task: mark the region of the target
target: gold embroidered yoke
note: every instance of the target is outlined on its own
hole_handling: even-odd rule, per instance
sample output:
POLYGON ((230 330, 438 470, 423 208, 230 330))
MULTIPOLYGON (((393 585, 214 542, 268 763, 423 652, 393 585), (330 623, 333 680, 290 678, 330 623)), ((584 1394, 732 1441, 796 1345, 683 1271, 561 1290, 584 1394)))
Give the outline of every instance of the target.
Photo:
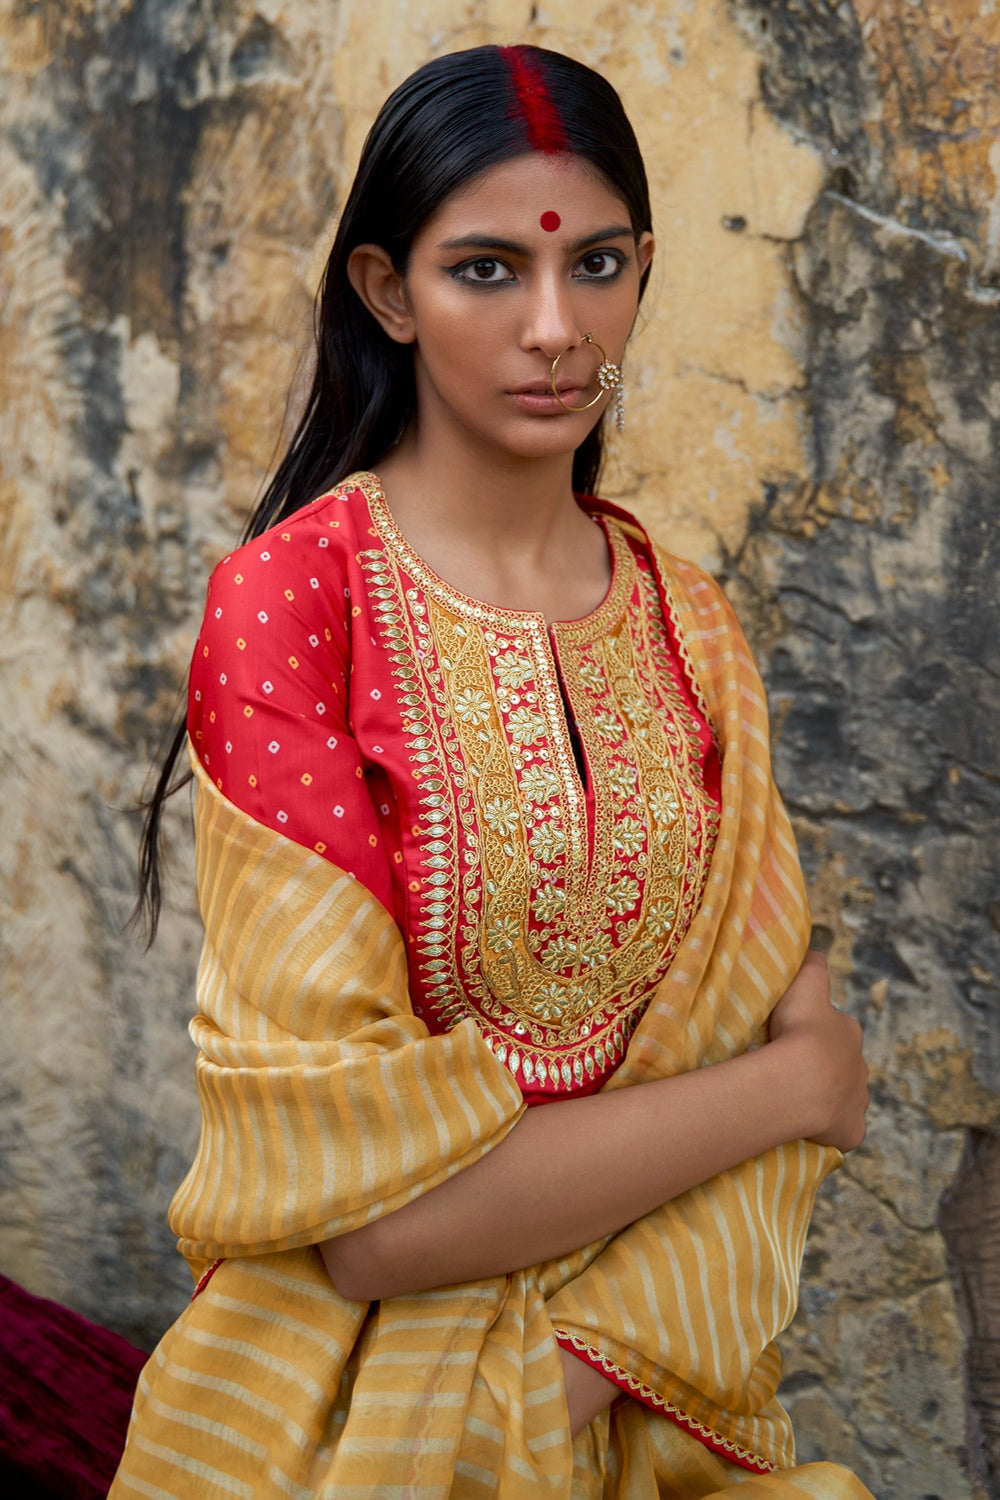
MULTIPOLYGON (((579 621, 548 626, 541 615, 497 609, 469 599, 442 581, 413 553, 393 522, 376 481, 366 476, 347 482, 363 489, 381 546, 365 548, 359 556, 383 649, 388 651, 410 773, 392 788, 404 806, 400 820, 404 871, 422 870, 404 892, 413 1006, 435 1031, 471 1016, 527 1095, 575 1093, 600 1086, 620 1060, 648 999, 665 974, 700 902, 718 829, 718 802, 706 785, 706 768, 717 764, 712 734, 680 657, 649 560, 616 520, 602 518, 614 569, 609 591, 595 612, 579 621)), ((385 724, 373 727, 385 752, 385 724)))

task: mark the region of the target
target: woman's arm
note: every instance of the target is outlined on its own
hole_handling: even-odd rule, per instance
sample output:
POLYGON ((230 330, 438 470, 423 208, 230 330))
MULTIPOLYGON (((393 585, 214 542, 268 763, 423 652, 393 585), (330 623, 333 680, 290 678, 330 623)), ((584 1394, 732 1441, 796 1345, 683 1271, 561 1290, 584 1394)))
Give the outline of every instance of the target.
POLYGON ((570 1252, 620 1229, 688 1189, 779 1144, 805 1137, 849 1151, 863 1139, 867 1089, 859 1025, 831 1005, 825 961, 811 953, 772 1015, 770 1043, 756 1051, 672 1078, 529 1110, 499 1145, 472 1166, 391 1215, 320 1246, 333 1282, 344 1296, 358 1300, 376 1300, 505 1272, 570 1252))

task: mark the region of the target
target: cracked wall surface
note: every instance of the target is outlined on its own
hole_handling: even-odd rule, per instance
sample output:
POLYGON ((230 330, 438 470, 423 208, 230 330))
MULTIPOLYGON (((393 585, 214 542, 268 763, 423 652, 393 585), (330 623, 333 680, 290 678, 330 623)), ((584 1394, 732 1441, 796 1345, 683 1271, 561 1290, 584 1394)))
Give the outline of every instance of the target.
POLYGON ((650 167, 659 255, 628 363, 629 431, 613 443, 605 492, 636 507, 665 543, 723 577, 759 654, 771 698, 778 776, 792 810, 840 1000, 865 1022, 873 1077, 870 1141, 824 1189, 808 1248, 803 1308, 785 1341, 786 1385, 803 1457, 836 1457, 856 1468, 879 1500, 980 1500, 1000 1492, 1000 1032, 998 444, 1000 417, 1000 7, 986 0, 650 0, 627 11, 599 5, 295 0, 0 0, 0 962, 5 1047, 0 1054, 0 1270, 150 1344, 183 1303, 189 1282, 164 1225, 164 1208, 193 1148, 195 1103, 187 1024, 198 945, 186 806, 172 807, 173 901, 152 955, 120 934, 131 900, 135 798, 182 683, 210 566, 231 544, 272 456, 308 328, 310 297, 363 134, 383 95, 422 58, 479 41, 527 39, 570 51, 605 71, 626 98, 650 167))

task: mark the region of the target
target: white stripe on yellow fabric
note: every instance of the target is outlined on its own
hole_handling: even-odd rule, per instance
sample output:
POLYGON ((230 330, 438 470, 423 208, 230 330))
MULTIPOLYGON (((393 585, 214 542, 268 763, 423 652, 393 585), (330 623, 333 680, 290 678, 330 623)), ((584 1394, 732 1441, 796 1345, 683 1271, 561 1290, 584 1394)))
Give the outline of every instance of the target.
POLYGON ((264 1417, 283 1425, 296 1443, 305 1449, 310 1443, 310 1438, 280 1404, 248 1389, 246 1385, 218 1376, 208 1375, 200 1371, 188 1369, 174 1361, 169 1361, 167 1368, 172 1378, 180 1382, 203 1387, 226 1399, 218 1404, 224 1408, 230 1397, 264 1417))
POLYGON ((177 1500, 178 1491, 174 1489, 167 1490, 140 1477, 134 1473, 128 1472, 124 1468, 119 1471, 116 1483, 116 1490, 126 1490, 146 1496, 151 1500, 177 1500))
POLYGON ((219 1442, 226 1443, 260 1461, 267 1457, 267 1450, 265 1446, 227 1425, 170 1405, 151 1394, 148 1407, 178 1425, 197 1429, 211 1436, 219 1442))
POLYGON ((226 1338, 211 1334, 198 1327, 192 1327, 187 1331, 190 1339, 223 1356, 229 1356, 260 1365, 271 1376, 286 1379, 301 1388, 303 1393, 315 1401, 322 1399, 323 1393, 317 1382, 291 1360, 276 1356, 246 1339, 226 1338))
POLYGON ((216 1467, 176 1449, 172 1449, 147 1439, 142 1432, 135 1432, 132 1439, 137 1448, 194 1476, 204 1483, 209 1483, 226 1493, 252 1500, 253 1491, 248 1484, 231 1477, 216 1467))

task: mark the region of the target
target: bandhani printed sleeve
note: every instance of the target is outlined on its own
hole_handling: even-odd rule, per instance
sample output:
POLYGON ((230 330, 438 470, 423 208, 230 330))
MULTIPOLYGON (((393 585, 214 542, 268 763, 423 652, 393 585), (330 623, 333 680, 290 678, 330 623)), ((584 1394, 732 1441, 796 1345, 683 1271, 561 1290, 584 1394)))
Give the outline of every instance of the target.
MULTIPOLYGON (((747 1467, 794 1462, 790 1423, 775 1398, 781 1362, 773 1341, 794 1316, 805 1236, 817 1186, 842 1159, 837 1151, 802 1140, 772 1151, 680 1196, 619 1234, 579 1273, 552 1295, 547 1306, 560 1341, 636 1397, 747 1467)), ((810 925, 794 839, 770 771, 765 697, 757 671, 739 626, 718 586, 699 570, 659 554, 657 560, 664 602, 676 621, 723 753, 723 811, 718 843, 703 903, 678 957, 650 1004, 611 1088, 678 1073, 743 1052, 762 1036, 768 1015, 798 969, 808 944, 810 925)))
POLYGON ((223 559, 212 573, 204 616, 192 659, 188 707, 189 739, 216 788, 245 814, 353 874, 391 911, 392 900, 385 832, 370 796, 359 750, 350 731, 348 703, 352 665, 347 618, 351 607, 340 568, 328 566, 327 529, 313 522, 309 507, 283 530, 274 530, 223 559))
POLYGON ((356 879, 241 813, 222 796, 192 752, 198 788, 195 810, 198 890, 206 934, 198 981, 199 1013, 191 1024, 202 1118, 198 1152, 171 1205, 170 1222, 195 1269, 218 1258, 275 1251, 318 1242, 389 1213, 469 1165, 502 1139, 524 1109, 512 1075, 498 1063, 471 1021, 433 1037, 409 1009, 403 939, 389 914, 356 879))

